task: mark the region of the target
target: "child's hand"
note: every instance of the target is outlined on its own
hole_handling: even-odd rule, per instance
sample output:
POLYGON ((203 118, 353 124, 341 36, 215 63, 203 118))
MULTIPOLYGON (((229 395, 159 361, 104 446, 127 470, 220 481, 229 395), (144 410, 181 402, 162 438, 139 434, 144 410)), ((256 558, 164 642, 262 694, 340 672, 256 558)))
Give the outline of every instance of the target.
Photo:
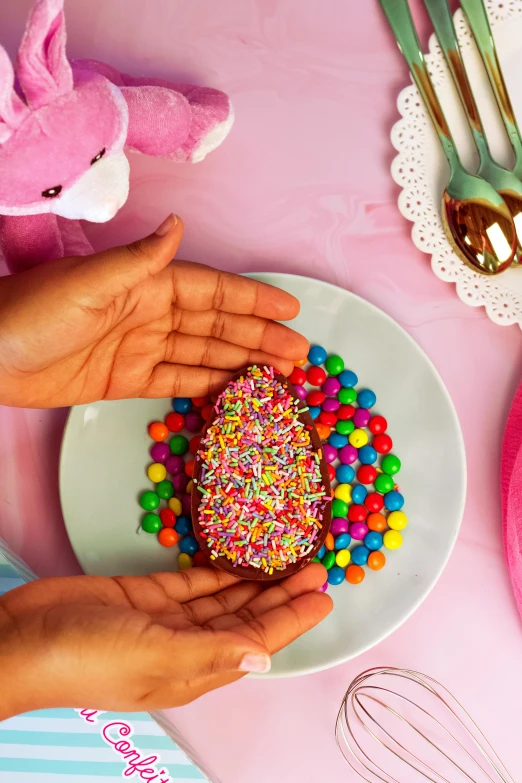
POLYGON ((77 577, 62 579, 43 579, 9 592, 0 601, 0 720, 18 712, 51 707, 76 707, 130 711, 163 709, 186 703, 206 692, 236 680, 248 671, 268 671, 271 655, 320 622, 333 608, 330 596, 316 591, 327 577, 322 565, 314 564, 272 588, 238 580, 216 569, 196 568, 174 574, 157 574, 146 577, 77 577))
POLYGON ((182 221, 171 216, 154 234, 135 244, 90 256, 57 260, 12 277, 0 278, 0 404, 27 407, 65 406, 97 400, 136 397, 203 396, 223 386, 234 371, 251 363, 270 363, 289 375, 294 361, 307 354, 308 341, 287 327, 272 321, 294 318, 300 305, 293 296, 269 286, 191 262, 170 262, 178 248, 183 232, 182 221))

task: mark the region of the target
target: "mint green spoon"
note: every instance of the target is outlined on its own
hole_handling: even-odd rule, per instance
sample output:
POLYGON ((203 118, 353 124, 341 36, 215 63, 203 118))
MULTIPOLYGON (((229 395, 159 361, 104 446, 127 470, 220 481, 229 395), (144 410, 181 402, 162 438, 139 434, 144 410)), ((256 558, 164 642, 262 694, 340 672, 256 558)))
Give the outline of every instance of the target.
POLYGON ((468 173, 462 165, 449 128, 431 81, 413 22, 407 0, 379 0, 386 15, 434 125, 450 167, 450 178, 442 197, 442 221, 447 238, 461 260, 476 271, 488 275, 498 274, 508 268, 513 260, 517 244, 515 227, 506 203, 492 186, 483 179, 468 173))
POLYGON ((457 88, 479 155, 479 166, 477 175, 489 182, 505 201, 513 219, 518 239, 517 249, 513 268, 522 268, 520 261, 522 257, 522 183, 516 174, 497 164, 492 157, 478 109, 465 68, 452 17, 447 0, 423 0, 431 18, 436 35, 457 88))
POLYGON ((483 0, 461 0, 461 5, 467 18, 481 56, 497 102, 498 108, 506 128, 515 156, 515 164, 513 171, 518 178, 522 180, 522 140, 502 72, 483 0))

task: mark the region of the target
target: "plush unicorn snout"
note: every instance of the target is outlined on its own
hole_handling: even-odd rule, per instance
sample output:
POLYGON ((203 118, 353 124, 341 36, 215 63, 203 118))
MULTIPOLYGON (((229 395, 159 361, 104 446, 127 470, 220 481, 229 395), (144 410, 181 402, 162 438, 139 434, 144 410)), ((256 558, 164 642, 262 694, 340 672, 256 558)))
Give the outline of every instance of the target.
POLYGON ((52 213, 70 219, 83 219, 93 222, 105 222, 111 219, 126 201, 129 190, 129 163, 125 154, 121 152, 114 155, 102 158, 87 170, 76 182, 53 199, 50 205, 52 213))

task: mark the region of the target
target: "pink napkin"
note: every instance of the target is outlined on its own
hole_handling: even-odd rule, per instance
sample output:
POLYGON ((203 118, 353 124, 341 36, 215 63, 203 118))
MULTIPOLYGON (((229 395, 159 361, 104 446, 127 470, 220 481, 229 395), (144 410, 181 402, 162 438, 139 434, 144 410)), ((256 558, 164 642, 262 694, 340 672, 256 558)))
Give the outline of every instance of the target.
POLYGON ((504 436, 501 465, 501 489, 503 532, 505 554, 516 600, 519 611, 522 617, 522 383, 518 389, 512 404, 508 419, 504 436))

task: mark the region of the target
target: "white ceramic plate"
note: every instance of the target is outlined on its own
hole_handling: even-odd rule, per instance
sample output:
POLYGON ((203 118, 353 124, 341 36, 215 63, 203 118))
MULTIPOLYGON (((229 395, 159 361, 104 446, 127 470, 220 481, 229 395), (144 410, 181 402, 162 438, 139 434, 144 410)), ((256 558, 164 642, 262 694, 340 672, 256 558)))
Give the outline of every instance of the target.
MULTIPOLYGON (((406 620, 427 596, 442 572, 456 540, 464 505, 466 482, 464 445, 457 416, 450 398, 433 365, 407 333, 385 314, 351 293, 317 280, 282 274, 260 274, 255 277, 290 291, 300 299, 303 309, 293 325, 311 340, 344 357, 347 366, 359 375, 360 385, 374 389, 377 395, 375 410, 387 417, 395 451, 403 461, 400 483, 410 524, 404 532, 404 546, 399 551, 387 552, 387 566, 380 572, 369 572, 361 586, 344 585, 329 588, 336 604, 327 621, 274 657, 271 676, 290 676, 325 669, 352 658, 378 643, 406 620)), ((71 543, 86 574, 136 574, 175 569, 178 552, 162 548, 154 536, 136 533, 140 514, 137 497, 149 484, 145 470, 149 457, 150 442, 146 425, 152 420, 163 418, 170 408, 170 400, 131 400, 119 402, 101 402, 72 409, 62 447, 60 481, 62 506, 71 543)))

